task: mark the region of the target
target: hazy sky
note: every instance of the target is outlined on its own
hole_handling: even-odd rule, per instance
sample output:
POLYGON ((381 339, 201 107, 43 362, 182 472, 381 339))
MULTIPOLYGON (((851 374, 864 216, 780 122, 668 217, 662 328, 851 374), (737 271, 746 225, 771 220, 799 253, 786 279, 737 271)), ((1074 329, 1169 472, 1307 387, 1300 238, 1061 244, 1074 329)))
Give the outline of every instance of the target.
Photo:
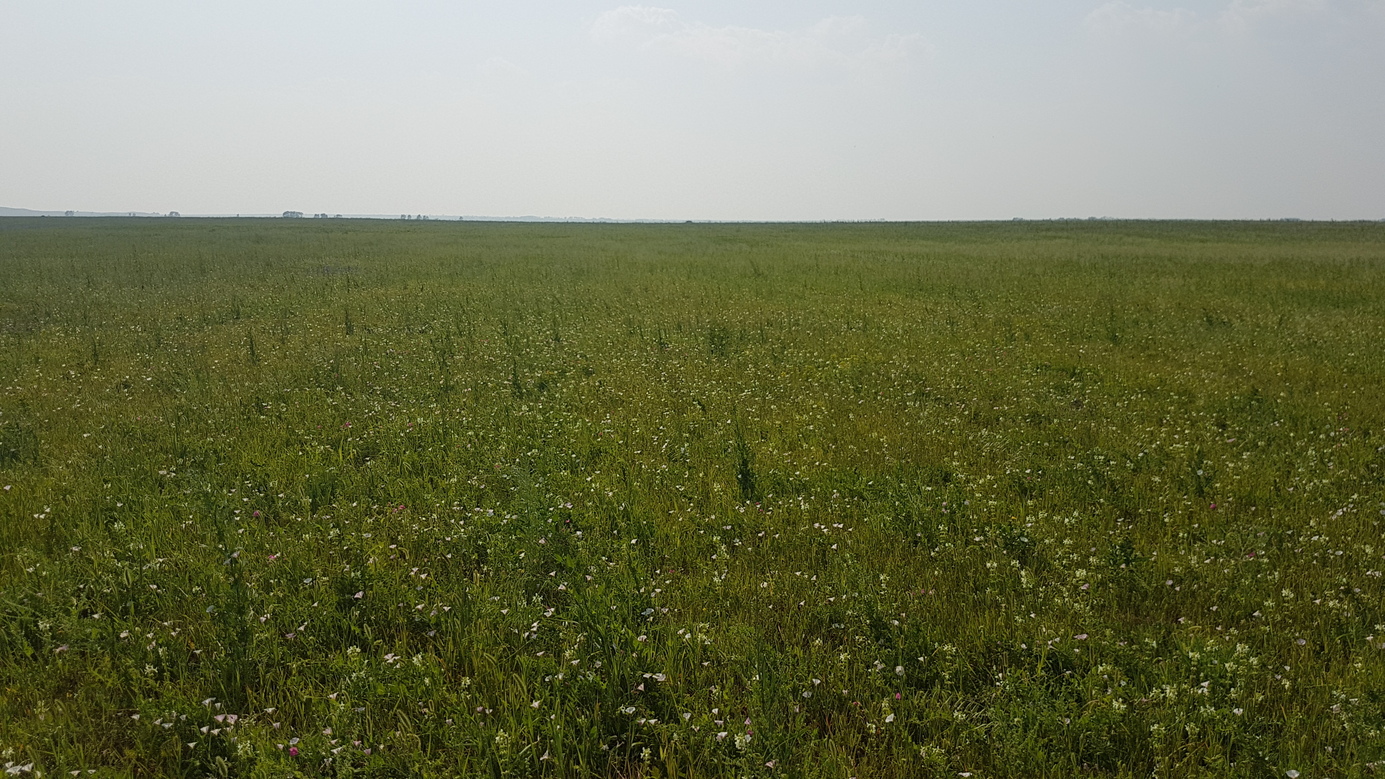
POLYGON ((192 2, 0 0, 0 205, 40 209, 232 212, 426 213, 692 219, 972 219, 1073 216, 1232 218, 1385 218, 1385 0, 978 0, 954 2, 864 0, 676 1, 640 5, 574 0, 192 2))

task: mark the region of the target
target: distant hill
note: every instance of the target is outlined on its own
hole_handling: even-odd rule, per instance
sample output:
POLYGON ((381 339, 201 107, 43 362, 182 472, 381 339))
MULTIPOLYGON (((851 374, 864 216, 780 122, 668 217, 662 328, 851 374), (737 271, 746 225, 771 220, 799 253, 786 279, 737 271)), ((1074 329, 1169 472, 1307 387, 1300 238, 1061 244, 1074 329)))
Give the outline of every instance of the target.
MULTIPOLYGON (((582 217, 551 217, 527 215, 523 216, 425 215, 421 219, 431 221, 482 221, 505 222, 570 223, 659 223, 682 220, 592 218, 582 217)), ((130 217, 161 217, 166 215, 161 213, 141 212, 43 211, 19 208, 0 207, 0 217, 130 217)), ((192 217, 215 217, 278 218, 280 213, 262 214, 246 213, 242 214, 183 214, 192 217)), ((336 218, 401 219, 399 215, 387 214, 336 214, 336 218)))
POLYGON ((59 211, 42 211, 18 208, 0 207, 0 217, 61 217, 65 216, 88 217, 102 216, 106 217, 133 216, 147 217, 164 215, 162 214, 147 212, 115 212, 59 211))

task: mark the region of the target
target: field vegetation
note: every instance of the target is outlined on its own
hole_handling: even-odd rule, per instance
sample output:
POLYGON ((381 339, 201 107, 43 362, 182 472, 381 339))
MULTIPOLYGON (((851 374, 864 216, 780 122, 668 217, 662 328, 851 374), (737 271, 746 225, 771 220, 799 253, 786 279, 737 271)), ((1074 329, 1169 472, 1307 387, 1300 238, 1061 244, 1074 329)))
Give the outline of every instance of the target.
POLYGON ((1385 768, 1385 224, 1061 223, 809 225, 538 225, 371 221, 6 219, 0 225, 0 757, 7 775, 648 777, 1371 776, 1385 768))

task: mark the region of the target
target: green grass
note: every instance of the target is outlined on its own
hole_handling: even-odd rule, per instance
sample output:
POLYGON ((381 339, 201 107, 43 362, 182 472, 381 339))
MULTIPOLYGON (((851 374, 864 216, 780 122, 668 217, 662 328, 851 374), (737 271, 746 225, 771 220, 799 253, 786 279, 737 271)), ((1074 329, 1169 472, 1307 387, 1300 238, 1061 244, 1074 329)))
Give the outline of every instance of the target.
POLYGON ((175 776, 925 777, 930 776, 1367 776, 1385 770, 1385 224, 1109 223, 882 225, 537 225, 348 221, 6 220, 0 229, 0 762, 13 773, 175 776))

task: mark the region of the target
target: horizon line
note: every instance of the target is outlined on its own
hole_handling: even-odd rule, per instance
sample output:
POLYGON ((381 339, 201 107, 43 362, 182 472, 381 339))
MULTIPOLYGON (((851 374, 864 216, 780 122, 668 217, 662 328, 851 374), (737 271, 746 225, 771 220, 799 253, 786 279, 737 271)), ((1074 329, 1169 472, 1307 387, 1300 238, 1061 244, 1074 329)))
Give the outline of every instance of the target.
POLYGON ((1149 217, 1081 216, 962 218, 830 218, 808 219, 715 219, 645 218, 519 215, 425 214, 349 214, 307 213, 295 210, 278 213, 200 213, 120 211, 43 211, 31 209, 0 207, 0 218, 219 219, 276 219, 314 221, 326 219, 344 220, 539 223, 672 224, 882 224, 1004 222, 1278 222, 1282 223, 1311 222, 1337 223, 1346 222, 1382 223, 1385 219, 1327 217, 1149 217))

